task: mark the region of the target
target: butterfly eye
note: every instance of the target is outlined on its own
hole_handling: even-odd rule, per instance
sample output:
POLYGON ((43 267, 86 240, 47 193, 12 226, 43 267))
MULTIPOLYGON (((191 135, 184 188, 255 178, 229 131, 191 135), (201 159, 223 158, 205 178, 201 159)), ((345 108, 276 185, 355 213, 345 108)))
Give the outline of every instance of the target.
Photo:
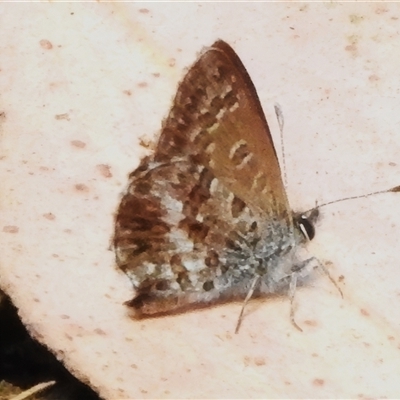
POLYGON ((306 239, 310 241, 315 237, 315 229, 313 223, 304 215, 300 215, 298 218, 298 224, 301 231, 306 239))

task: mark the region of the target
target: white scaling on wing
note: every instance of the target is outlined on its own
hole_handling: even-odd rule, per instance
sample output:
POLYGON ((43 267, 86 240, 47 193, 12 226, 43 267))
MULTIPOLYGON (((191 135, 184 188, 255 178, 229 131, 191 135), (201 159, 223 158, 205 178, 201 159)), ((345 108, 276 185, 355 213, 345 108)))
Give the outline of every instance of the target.
POLYGON ((258 172, 256 176, 253 178, 253 182, 251 188, 252 191, 256 189, 257 188, 259 179, 265 174, 262 172, 258 172))
POLYGON ((217 178, 213 178, 210 184, 209 190, 211 195, 214 196, 215 194, 218 190, 219 182, 217 178))
POLYGON ((235 168, 238 170, 242 169, 247 163, 248 165, 248 162, 252 159, 254 155, 253 153, 249 153, 243 160, 241 163, 242 164, 237 165, 235 168))
POLYGON ((265 195, 268 194, 269 189, 268 186, 269 185, 265 185, 261 192, 261 193, 265 195))
POLYGON ((235 196, 231 191, 228 195, 227 200, 227 204, 231 205, 230 206, 230 208, 235 198, 235 196))
POLYGON ((194 141, 199 134, 199 133, 203 132, 202 131, 200 127, 195 128, 197 129, 191 129, 193 130, 189 131, 189 139, 191 142, 195 142, 194 141))
POLYGON ((212 134, 215 131, 219 128, 220 124, 217 122, 215 123, 211 126, 211 127, 207 129, 208 133, 212 134))
POLYGON ((204 218, 204 216, 200 213, 199 212, 196 216, 195 220, 196 218, 196 222, 197 221, 201 223, 203 222, 204 218))
POLYGON ((239 102, 235 102, 229 109, 230 112, 234 112, 238 107, 239 109, 239 102))
POLYGON ((216 147, 216 144, 213 142, 211 143, 207 146, 205 150, 206 154, 212 154, 214 151, 216 147))
POLYGON ((164 217, 165 221, 166 222, 170 225, 175 226, 179 223, 182 218, 183 203, 181 201, 177 200, 172 197, 167 193, 160 198, 163 209, 167 210, 167 215, 165 219, 164 217))
MULTIPOLYGON (((205 262, 204 264, 205 256, 203 253, 203 257, 194 258, 194 257, 190 255, 188 255, 187 259, 186 256, 182 257, 182 264, 185 268, 187 271, 195 273, 205 268, 205 262)), ((191 280, 193 281, 192 277, 191 280)))
POLYGON ((217 115, 216 114, 216 118, 218 121, 222 119, 227 110, 225 107, 222 107, 219 111, 217 115))
POLYGON ((142 274, 137 274, 135 270, 131 271, 133 270, 128 269, 126 273, 129 277, 134 287, 139 287, 143 280, 143 276, 150 276, 155 272, 156 266, 156 265, 150 262, 145 261, 140 265, 140 269, 146 272, 140 273, 142 274))
POLYGON ((193 242, 188 236, 186 232, 179 228, 173 227, 170 232, 166 235, 170 243, 174 244, 174 247, 179 250, 180 253, 191 252, 193 252, 194 248, 194 244, 193 242))
POLYGON ((226 84, 226 86, 225 84, 221 90, 221 95, 219 96, 223 99, 227 94, 231 93, 233 89, 231 85, 230 84, 226 84))
POLYGON ((247 145, 247 143, 244 139, 240 139, 240 140, 233 144, 233 145, 230 150, 229 155, 229 159, 232 159, 234 156, 236 152, 241 146, 246 145, 247 145))

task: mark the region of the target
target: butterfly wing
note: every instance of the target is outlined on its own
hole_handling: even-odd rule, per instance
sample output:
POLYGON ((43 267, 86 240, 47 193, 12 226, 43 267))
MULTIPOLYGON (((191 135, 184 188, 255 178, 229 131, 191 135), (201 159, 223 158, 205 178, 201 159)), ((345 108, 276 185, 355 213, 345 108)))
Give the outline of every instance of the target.
POLYGON ((136 292, 131 304, 139 314, 150 315, 246 296, 255 274, 267 274, 268 260, 276 256, 281 249, 293 245, 293 223, 280 173, 280 169, 270 133, 256 91, 240 59, 225 42, 218 41, 202 55, 189 71, 180 85, 170 113, 164 124, 155 154, 143 160, 138 168, 131 174, 129 187, 117 211, 114 243, 119 267, 129 275, 136 292))
POLYGON ((260 210, 266 217, 278 217, 290 224, 290 210, 273 141, 255 88, 243 64, 232 48, 221 39, 205 52, 191 68, 180 85, 169 116, 165 122, 157 148, 156 159, 167 161, 174 157, 193 157, 194 161, 201 163, 211 169, 217 177, 234 193, 241 198, 252 208, 260 210))

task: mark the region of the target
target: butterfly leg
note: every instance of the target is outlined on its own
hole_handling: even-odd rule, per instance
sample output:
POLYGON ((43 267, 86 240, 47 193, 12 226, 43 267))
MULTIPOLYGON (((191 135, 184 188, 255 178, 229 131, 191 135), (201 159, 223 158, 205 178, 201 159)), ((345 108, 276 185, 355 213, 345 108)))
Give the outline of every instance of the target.
POLYGON ((309 275, 315 269, 320 267, 321 263, 314 257, 312 257, 292 267, 292 272, 290 276, 289 293, 288 293, 290 301, 290 319, 293 326, 297 329, 302 332, 303 331, 300 327, 295 320, 295 304, 294 300, 297 284, 298 278, 303 278, 309 275))
POLYGON ((341 289, 338 284, 330 274, 325 265, 319 262, 319 264, 318 266, 321 270, 329 279, 337 289, 339 292, 342 298, 344 298, 343 293, 341 289))
POLYGON ((313 257, 306 260, 299 265, 294 266, 292 269, 292 273, 290 277, 289 293, 290 305, 290 319, 293 326, 297 329, 302 332, 303 331, 300 327, 296 322, 294 317, 295 311, 294 297, 296 292, 297 282, 298 278, 303 278, 310 274, 312 270, 318 268, 325 274, 338 290, 343 299, 343 293, 337 283, 332 277, 326 267, 317 258, 313 257))
POLYGON ((235 331, 235 334, 237 334, 240 328, 241 323, 243 318, 243 315, 245 307, 252 296, 254 292, 255 287, 259 280, 260 280, 260 276, 258 274, 253 280, 251 284, 250 288, 242 305, 242 307, 237 323, 235 331))

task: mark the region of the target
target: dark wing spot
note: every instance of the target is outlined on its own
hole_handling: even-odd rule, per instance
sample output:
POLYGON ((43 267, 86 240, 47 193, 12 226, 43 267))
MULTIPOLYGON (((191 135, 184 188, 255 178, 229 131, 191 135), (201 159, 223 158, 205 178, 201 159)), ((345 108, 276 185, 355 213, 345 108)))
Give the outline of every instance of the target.
POLYGON ((235 95, 233 91, 229 91, 223 98, 225 107, 228 109, 233 106, 238 102, 237 96, 235 95))
POLYGON ((205 259, 205 263, 207 267, 214 268, 218 266, 219 264, 219 259, 218 254, 213 250, 209 250, 207 256, 205 259))
POLYGON ((214 283, 211 281, 207 281, 203 284, 203 288, 205 291, 209 291, 213 289, 214 287, 214 283))
POLYGON ((191 283, 188 276, 187 271, 182 272, 178 273, 176 280, 176 281, 180 286, 183 291, 187 288, 191 286, 191 283))
POLYGON ((231 207, 231 211, 232 215, 234 218, 238 218, 242 212, 246 205, 241 199, 236 196, 235 196, 232 202, 231 207))
POLYGON ((202 223, 199 222, 189 217, 187 217, 179 222, 178 227, 183 230, 186 231, 190 239, 195 243, 204 241, 208 233, 210 228, 202 223))
POLYGON ((170 289, 170 282, 169 282, 165 280, 160 280, 162 281, 158 281, 155 285, 155 289, 159 291, 165 291, 170 289))

